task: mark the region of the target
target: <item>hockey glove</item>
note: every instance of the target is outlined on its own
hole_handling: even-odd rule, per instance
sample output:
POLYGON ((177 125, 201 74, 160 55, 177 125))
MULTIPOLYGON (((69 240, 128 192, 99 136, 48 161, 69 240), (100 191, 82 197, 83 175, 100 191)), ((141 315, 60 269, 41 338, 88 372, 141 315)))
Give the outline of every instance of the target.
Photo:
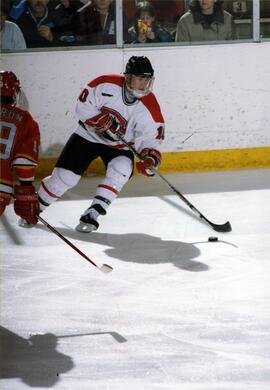
POLYGON ((97 131, 95 132, 101 133, 105 132, 110 129, 116 127, 115 119, 111 114, 103 112, 103 113, 97 115, 85 121, 85 125, 86 124, 92 127, 97 131))
POLYGON ((38 197, 36 192, 34 186, 30 185, 27 186, 15 185, 14 190, 15 201, 14 202, 14 207, 15 213, 25 220, 31 224, 37 224, 38 221, 36 217, 40 212, 38 197))
POLYGON ((115 117, 108 113, 102 113, 90 119, 89 119, 84 123, 94 128, 97 133, 105 136, 107 135, 113 139, 114 140, 118 140, 117 136, 114 134, 119 131, 119 132, 124 133, 124 132, 123 128, 115 118, 115 117))
POLYGON ((138 173, 142 174, 146 176, 154 176, 155 173, 150 169, 153 168, 157 169, 160 164, 161 160, 161 156, 160 152, 154 149, 144 148, 140 154, 142 160, 138 162, 137 161, 136 166, 138 173))

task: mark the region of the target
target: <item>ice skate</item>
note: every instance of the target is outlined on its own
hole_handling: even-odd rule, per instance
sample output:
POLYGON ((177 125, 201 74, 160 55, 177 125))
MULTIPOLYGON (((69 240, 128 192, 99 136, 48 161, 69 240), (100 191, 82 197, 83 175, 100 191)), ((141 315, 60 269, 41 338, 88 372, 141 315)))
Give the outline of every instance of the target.
POLYGON ((98 224, 97 219, 98 218, 100 214, 105 216, 106 212, 103 208, 103 207, 98 204, 95 204, 86 210, 82 216, 81 216, 79 224, 75 227, 78 232, 82 232, 89 233, 97 230, 99 226, 99 222, 98 224))
POLYGON ((95 219, 91 218, 90 213, 86 214, 88 215, 83 215, 80 219, 80 221, 78 225, 77 224, 76 229, 78 232, 82 232, 89 233, 98 229, 99 225, 99 224, 95 219))

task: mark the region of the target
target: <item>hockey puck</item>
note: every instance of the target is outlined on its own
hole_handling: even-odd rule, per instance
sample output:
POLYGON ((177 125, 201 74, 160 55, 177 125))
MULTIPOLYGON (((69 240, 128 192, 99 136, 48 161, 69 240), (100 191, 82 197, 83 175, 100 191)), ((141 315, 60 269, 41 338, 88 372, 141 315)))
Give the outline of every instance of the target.
POLYGON ((211 242, 217 242, 218 241, 218 237, 210 236, 212 237, 208 237, 208 241, 211 242))

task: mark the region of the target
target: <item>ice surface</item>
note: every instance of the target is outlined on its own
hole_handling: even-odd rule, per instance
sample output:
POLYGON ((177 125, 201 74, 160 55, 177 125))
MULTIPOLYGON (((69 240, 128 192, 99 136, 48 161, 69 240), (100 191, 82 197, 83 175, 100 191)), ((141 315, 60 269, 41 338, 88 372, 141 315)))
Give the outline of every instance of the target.
POLYGON ((207 218, 216 223, 230 221, 233 229, 231 233, 216 233, 203 223, 159 178, 134 177, 110 208, 106 216, 100 218, 100 230, 89 235, 74 231, 81 213, 87 208, 100 177, 85 179, 41 215, 46 220, 97 264, 109 264, 115 269, 109 274, 102 273, 40 223, 34 229, 24 229, 18 226, 12 206, 8 207, 0 223, 1 245, 1 326, 0 330, 1 352, 1 389, 14 390, 33 388, 52 388, 64 390, 240 390, 270 390, 270 384, 270 179, 270 170, 246 170, 242 171, 165 175, 207 218), (214 235, 219 238, 219 242, 208 242, 208 237, 214 235))

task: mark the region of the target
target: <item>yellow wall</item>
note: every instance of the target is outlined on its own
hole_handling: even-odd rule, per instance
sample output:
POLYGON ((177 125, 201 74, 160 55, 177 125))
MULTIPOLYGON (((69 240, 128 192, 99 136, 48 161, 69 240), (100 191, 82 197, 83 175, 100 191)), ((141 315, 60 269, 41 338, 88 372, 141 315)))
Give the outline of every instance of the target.
MULTIPOLYGON (((246 168, 265 168, 270 167, 270 147, 262 147, 258 148, 232 149, 203 151, 181 152, 171 152, 163 153, 162 163, 160 168, 160 172, 166 173, 196 171, 223 170, 246 168)), ((37 173, 37 177, 41 178, 50 174, 56 162, 56 158, 47 158, 45 159, 41 159, 39 165, 37 173)), ((104 175, 104 168, 101 160, 97 158, 91 165, 85 175, 104 175)))

